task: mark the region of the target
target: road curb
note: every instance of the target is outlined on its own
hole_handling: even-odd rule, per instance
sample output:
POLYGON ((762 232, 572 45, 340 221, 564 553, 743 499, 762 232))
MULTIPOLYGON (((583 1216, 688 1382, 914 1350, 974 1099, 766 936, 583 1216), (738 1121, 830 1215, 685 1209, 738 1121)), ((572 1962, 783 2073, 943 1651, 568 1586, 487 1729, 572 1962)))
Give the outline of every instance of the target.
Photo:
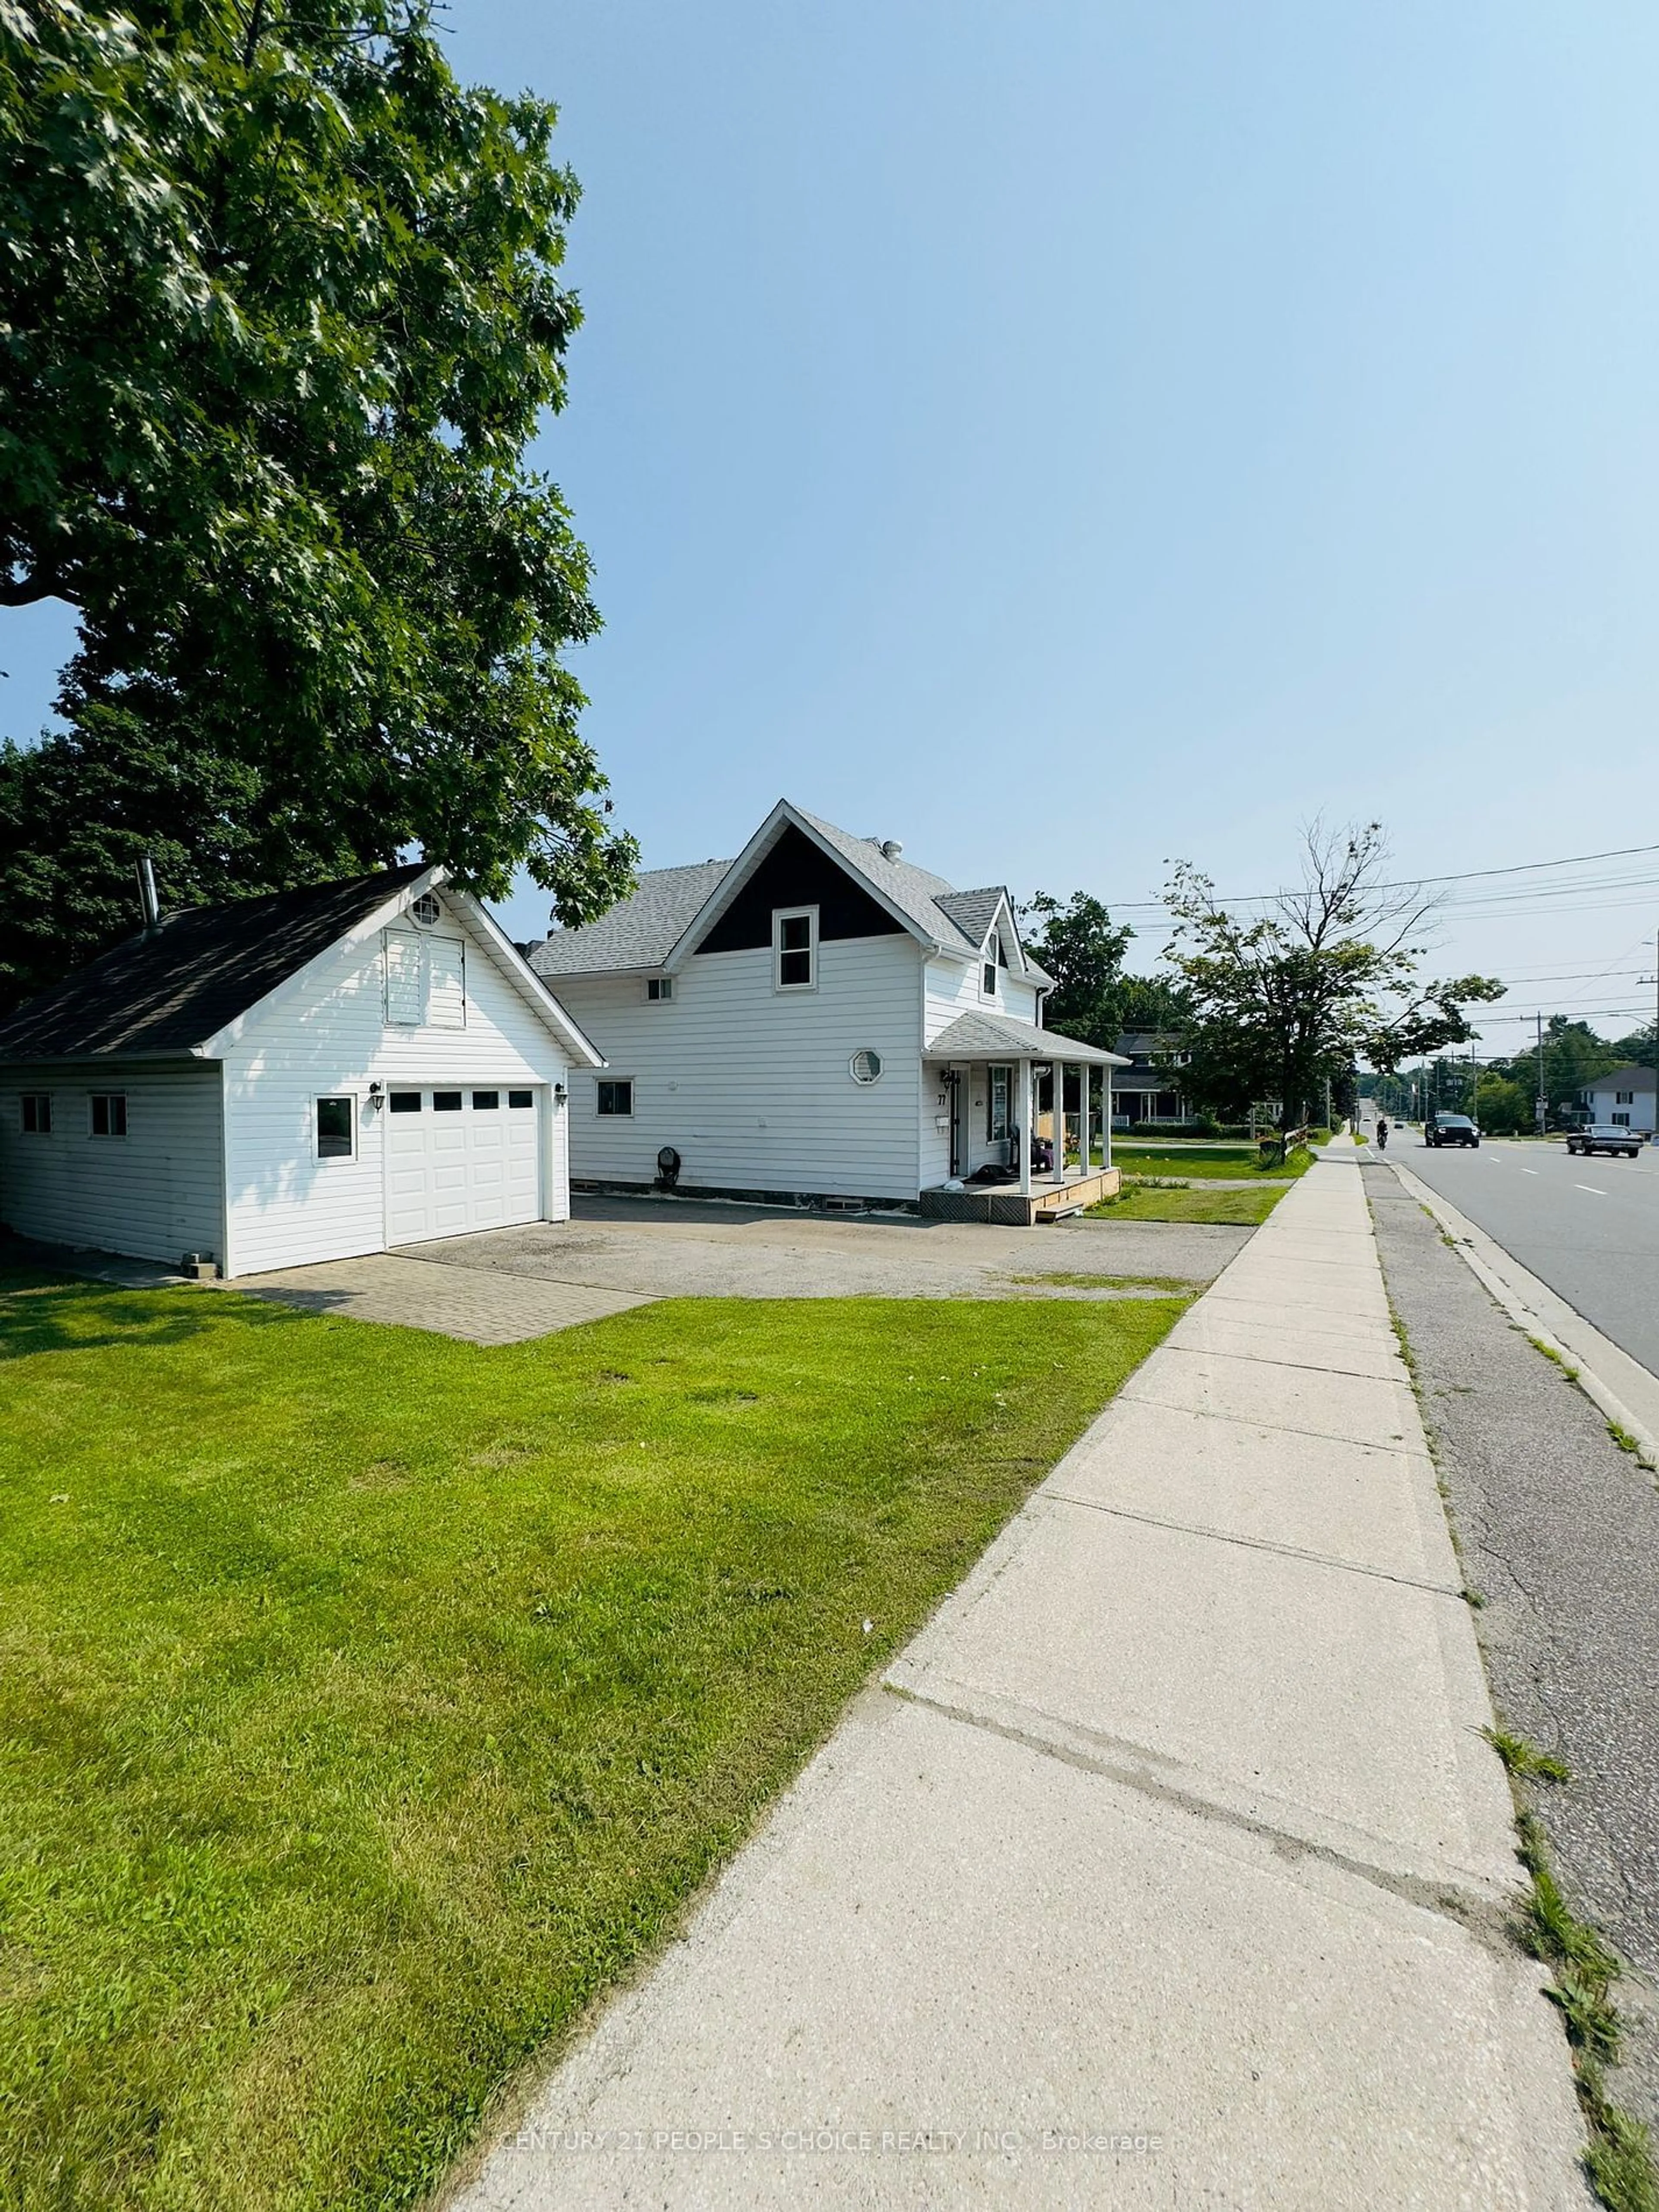
POLYGON ((1644 1376, 1646 1371, 1443 1196, 1399 1162, 1384 1159, 1378 1164, 1389 1166, 1404 1188, 1439 1223, 1468 1266, 1513 1322, 1574 1370, 1578 1384, 1608 1420, 1634 1439, 1639 1462, 1650 1474, 1659 1469, 1659 1378, 1646 1376, 1654 1408, 1644 1413, 1632 1403, 1632 1392, 1620 1390, 1607 1380, 1607 1374, 1633 1369, 1632 1382, 1644 1376))

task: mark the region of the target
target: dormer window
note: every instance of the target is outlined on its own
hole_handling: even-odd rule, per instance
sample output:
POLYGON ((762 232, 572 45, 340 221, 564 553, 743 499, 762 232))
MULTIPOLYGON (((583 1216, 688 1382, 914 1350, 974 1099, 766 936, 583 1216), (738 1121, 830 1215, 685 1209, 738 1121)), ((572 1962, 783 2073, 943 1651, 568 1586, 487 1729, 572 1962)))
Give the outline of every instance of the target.
POLYGON ((981 981, 982 995, 993 998, 996 995, 998 967, 1006 964, 1000 933, 993 932, 985 948, 982 963, 981 981))
POLYGON ((818 933, 818 908, 815 906, 773 911, 775 987, 778 991, 815 988, 818 933))

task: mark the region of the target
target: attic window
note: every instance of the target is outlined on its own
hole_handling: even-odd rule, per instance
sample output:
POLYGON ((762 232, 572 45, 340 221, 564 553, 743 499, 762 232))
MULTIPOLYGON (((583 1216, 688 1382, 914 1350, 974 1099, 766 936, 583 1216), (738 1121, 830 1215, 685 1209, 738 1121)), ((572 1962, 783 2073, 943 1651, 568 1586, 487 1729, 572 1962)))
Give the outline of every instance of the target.
POLYGON ((422 895, 413 902, 410 910, 414 920, 422 926, 433 927, 441 919, 441 909, 436 898, 428 892, 422 895))
POLYGON ((774 915, 775 988, 779 990, 812 989, 816 985, 816 958, 818 933, 818 908, 814 906, 789 909, 775 909, 774 915))

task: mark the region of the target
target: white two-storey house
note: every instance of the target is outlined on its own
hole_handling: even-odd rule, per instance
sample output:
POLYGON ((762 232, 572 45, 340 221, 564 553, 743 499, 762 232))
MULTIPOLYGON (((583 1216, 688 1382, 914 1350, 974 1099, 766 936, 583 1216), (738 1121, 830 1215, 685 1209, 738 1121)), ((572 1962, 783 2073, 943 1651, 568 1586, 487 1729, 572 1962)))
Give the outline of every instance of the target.
POLYGON ((897 842, 854 836, 781 800, 735 859, 646 872, 633 896, 590 927, 558 932, 528 951, 531 963, 605 1057, 602 1069, 573 1069, 568 1141, 574 1184, 611 1190, 663 1189, 767 1202, 853 1201, 970 1218, 1029 1220, 1089 1201, 1109 1159, 1110 1072, 1118 1057, 1044 1030, 1042 1007, 1052 981, 1024 948, 1006 888, 962 890, 906 860, 897 842), (1054 1139, 1055 1084, 1061 1090, 1061 1143, 1054 1139))

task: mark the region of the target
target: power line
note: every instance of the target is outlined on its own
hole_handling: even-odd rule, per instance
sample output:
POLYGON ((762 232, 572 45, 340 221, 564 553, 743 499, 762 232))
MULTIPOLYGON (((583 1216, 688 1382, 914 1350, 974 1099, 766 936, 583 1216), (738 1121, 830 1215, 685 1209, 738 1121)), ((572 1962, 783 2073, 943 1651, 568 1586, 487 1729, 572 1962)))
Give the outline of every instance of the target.
MULTIPOLYGON (((1541 861, 1408 879, 1370 887, 1378 892, 1402 890, 1591 864, 1605 860, 1659 854, 1659 845, 1649 845, 1541 861)), ((1296 895, 1294 890, 1280 890, 1267 894, 1235 895, 1217 898, 1220 906, 1269 903, 1296 895)), ((1138 911, 1167 908, 1168 901, 1159 898, 1136 902, 1121 901, 1113 902, 1115 910, 1138 911)))

